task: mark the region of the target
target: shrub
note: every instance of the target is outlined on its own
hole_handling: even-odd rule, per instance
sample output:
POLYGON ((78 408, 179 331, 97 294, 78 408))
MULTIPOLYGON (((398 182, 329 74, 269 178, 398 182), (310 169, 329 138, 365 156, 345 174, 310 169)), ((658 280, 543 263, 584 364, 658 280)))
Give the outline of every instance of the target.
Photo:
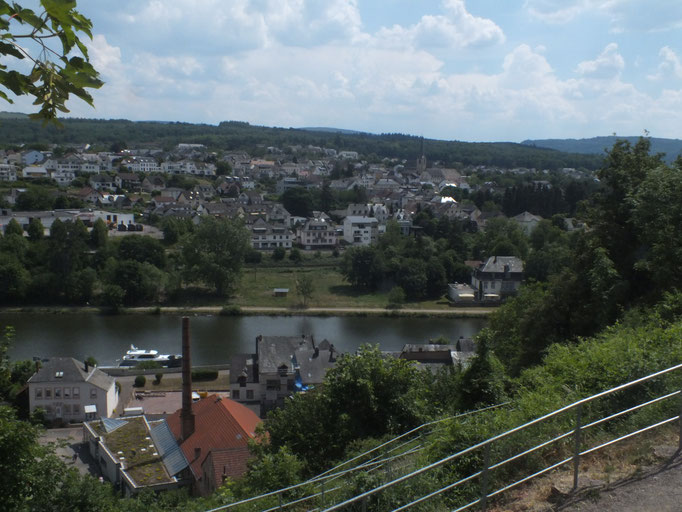
POLYGON ((163 373, 160 372, 155 374, 155 384, 160 384, 163 377, 163 373))
POLYGON ((220 316, 239 316, 241 313, 241 308, 237 305, 226 305, 221 308, 221 309, 219 313, 220 316))
POLYGON ((210 381, 218 379, 218 370, 208 370, 206 369, 202 370, 200 369, 192 371, 191 377, 193 381, 210 381))
POLYGON ((134 383, 134 387, 144 387, 146 383, 146 377, 143 375, 139 375, 135 377, 134 383))
POLYGON ((248 263, 260 263, 262 260, 262 253, 257 250, 253 249, 249 251, 248 251, 245 256, 245 262, 248 263))
POLYGON ((278 247, 273 250, 272 255, 272 259, 276 261, 280 261, 283 260, 286 254, 286 250, 282 247, 278 247))
POLYGON ((405 301, 406 297, 405 292, 402 287, 398 286, 394 286, 390 291, 388 295, 388 308, 400 308, 405 301))
POLYGON ((300 250, 296 248, 292 248, 289 255, 289 259, 292 261, 296 263, 300 263, 302 259, 302 255, 300 250))

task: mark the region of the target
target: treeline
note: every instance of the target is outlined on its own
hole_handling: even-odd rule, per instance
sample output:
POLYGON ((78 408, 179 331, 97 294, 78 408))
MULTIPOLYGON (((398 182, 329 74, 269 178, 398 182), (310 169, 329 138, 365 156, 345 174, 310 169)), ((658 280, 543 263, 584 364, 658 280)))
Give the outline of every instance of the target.
POLYGON ((80 220, 63 222, 57 218, 52 224, 49 237, 44 237, 44 229, 39 219, 32 219, 24 236, 22 227, 12 218, 0 240, 0 304, 10 305, 31 304, 58 304, 77 305, 96 304, 116 309, 122 306, 146 305, 172 300, 190 285, 198 295, 228 296, 236 283, 249 245, 248 232, 241 222, 225 219, 219 220, 207 217, 196 226, 190 222, 168 221, 164 228, 168 234, 167 243, 177 243, 173 251, 168 251, 162 242, 149 236, 128 235, 112 239, 108 238, 108 228, 101 219, 97 220, 89 231, 80 220))
MULTIPOLYGON (((224 122, 217 126, 201 124, 180 123, 136 122, 121 120, 63 119, 63 129, 52 126, 44 127, 37 123, 22 119, 5 119, 0 125, 0 138, 5 145, 18 144, 40 145, 53 144, 79 144, 88 143, 98 148, 156 146, 169 150, 179 143, 201 143, 214 150, 234 151, 243 150, 253 155, 263 155, 267 147, 274 146, 283 149, 287 146, 298 145, 356 151, 366 159, 394 158, 415 161, 422 153, 422 141, 420 137, 398 134, 339 133, 255 126, 239 122, 224 122)), ((432 140, 424 141, 429 162, 440 161, 448 165, 484 165, 508 168, 521 167, 543 169, 555 169, 569 167, 595 170, 604 158, 598 155, 574 154, 510 143, 473 143, 432 140)))

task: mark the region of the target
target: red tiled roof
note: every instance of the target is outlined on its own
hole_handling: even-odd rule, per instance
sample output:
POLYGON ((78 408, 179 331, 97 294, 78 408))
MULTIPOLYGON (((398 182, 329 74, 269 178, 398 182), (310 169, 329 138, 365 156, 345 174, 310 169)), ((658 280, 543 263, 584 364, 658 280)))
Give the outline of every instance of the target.
POLYGON ((168 424, 173 434, 178 441, 183 452, 188 461, 194 474, 197 479, 202 476, 201 465, 211 451, 224 451, 247 447, 248 439, 254 437, 255 429, 260 420, 256 414, 245 406, 229 399, 224 399, 216 395, 211 395, 192 404, 192 410, 195 416, 195 431, 185 440, 181 442, 181 408, 167 418, 168 424), (199 457, 195 455, 197 447, 201 449, 199 457))

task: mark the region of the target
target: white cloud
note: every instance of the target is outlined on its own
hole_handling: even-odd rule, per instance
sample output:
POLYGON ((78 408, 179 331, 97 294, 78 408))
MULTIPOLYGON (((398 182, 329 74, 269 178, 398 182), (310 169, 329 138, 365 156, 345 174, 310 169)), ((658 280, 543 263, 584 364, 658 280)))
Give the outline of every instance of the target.
POLYGON ((580 62, 577 67, 577 73, 586 77, 601 79, 611 79, 619 76, 625 66, 625 61, 618 51, 618 45, 614 43, 609 43, 602 52, 596 59, 580 62))
POLYGON ((647 76, 648 79, 658 81, 670 77, 678 79, 682 79, 682 64, 677 54, 668 46, 663 46, 659 52, 659 56, 661 60, 658 66, 657 73, 652 75, 647 76))
POLYGON ((650 5, 634 0, 525 0, 524 7, 533 18, 551 24, 566 24, 582 16, 592 17, 596 14, 606 17, 611 25, 611 31, 616 33, 638 31, 650 32, 665 31, 682 27, 682 4, 677 0, 658 0, 650 5))
POLYGON ((504 42, 505 37, 501 28, 490 19, 473 16, 467 11, 463 0, 444 0, 445 15, 424 15, 419 22, 412 26, 406 27, 398 25, 380 30, 377 35, 378 44, 390 47, 414 47, 424 49, 442 48, 457 49, 498 44, 504 42))

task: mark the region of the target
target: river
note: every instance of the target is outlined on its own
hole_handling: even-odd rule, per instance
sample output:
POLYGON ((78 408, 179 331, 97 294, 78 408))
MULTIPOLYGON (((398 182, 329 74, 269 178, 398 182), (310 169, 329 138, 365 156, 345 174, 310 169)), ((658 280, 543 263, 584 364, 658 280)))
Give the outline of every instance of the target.
MULTIPOLYGON (((454 342, 461 336, 471 337, 487 324, 484 318, 465 318, 357 317, 353 316, 333 317, 301 316, 193 316, 190 323, 193 365, 226 363, 234 353, 255 351, 255 338, 259 335, 288 335, 312 334, 316 340, 328 339, 341 352, 353 351, 364 343, 379 343, 381 350, 391 351, 400 350, 405 343, 422 343, 442 335, 454 342)), ((181 317, 162 315, 107 315, 85 314, 9 313, 1 313, 0 328, 11 324, 17 332, 9 355, 13 360, 67 356, 82 359, 92 355, 100 365, 115 365, 131 344, 147 349, 156 349, 163 353, 181 353, 181 317)))

